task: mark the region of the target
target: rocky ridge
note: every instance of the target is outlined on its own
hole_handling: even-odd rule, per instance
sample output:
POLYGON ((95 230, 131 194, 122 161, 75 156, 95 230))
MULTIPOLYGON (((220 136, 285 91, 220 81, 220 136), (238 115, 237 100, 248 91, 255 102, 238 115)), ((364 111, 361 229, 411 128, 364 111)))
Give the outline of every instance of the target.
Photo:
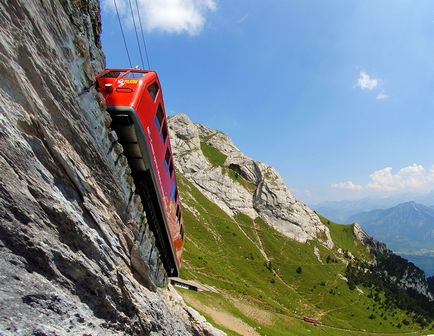
POLYGON ((116 136, 109 128, 111 118, 105 113, 102 97, 89 88, 97 71, 103 70, 104 60, 100 40, 101 26, 98 0, 72 1, 0 0, 0 67, 2 75, 0 88, 0 335, 222 335, 181 301, 173 291, 158 289, 155 284, 164 284, 165 275, 154 247, 154 238, 148 227, 140 200, 134 193, 135 188, 128 165, 116 136))
POLYGON ((332 248, 333 244, 329 230, 312 210, 297 200, 289 191, 280 175, 271 167, 263 163, 253 160, 244 154, 234 145, 229 137, 221 132, 207 128, 203 125, 195 124, 183 113, 170 118, 169 123, 173 151, 177 168, 186 177, 205 195, 229 215, 233 216, 238 213, 244 214, 253 219, 260 217, 281 233, 292 239, 302 242, 314 239, 320 239, 326 247, 332 248), (225 155, 224 167, 212 165, 201 150, 201 142, 211 146, 225 155), (236 180, 238 176, 248 183, 240 183, 236 180), (228 169, 235 173, 235 180, 229 174, 228 169))
POLYGON ((423 271, 410 262, 393 253, 386 245, 370 236, 363 230, 359 224, 355 223, 353 227, 354 236, 368 248, 374 258, 371 263, 375 270, 384 274, 393 282, 397 284, 400 288, 413 290, 429 299, 430 301, 434 300, 432 289, 431 289, 423 271))

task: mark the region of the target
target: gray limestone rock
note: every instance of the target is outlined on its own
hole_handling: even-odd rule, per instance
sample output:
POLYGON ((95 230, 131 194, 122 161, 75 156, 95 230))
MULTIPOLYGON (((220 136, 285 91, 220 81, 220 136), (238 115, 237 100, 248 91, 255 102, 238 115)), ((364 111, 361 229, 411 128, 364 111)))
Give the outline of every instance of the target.
POLYGON ((229 137, 221 132, 207 128, 203 125, 195 124, 184 114, 178 114, 170 119, 169 124, 173 151, 178 169, 207 197, 222 208, 228 215, 233 216, 238 213, 242 213, 252 218, 260 217, 277 230, 292 239, 302 242, 313 239, 319 238, 327 247, 332 248, 333 244, 328 228, 322 224, 318 216, 309 208, 297 200, 289 191, 280 175, 270 166, 253 160, 244 154, 234 145, 229 137), (201 141, 215 148, 226 156, 223 167, 212 165, 202 152, 200 145, 201 141), (229 170, 244 179, 246 183, 240 183, 229 176, 229 170))
POLYGON ((148 227, 140 199, 134 195, 135 187, 130 175, 131 171, 114 134, 109 128, 110 118, 105 111, 102 97, 89 87, 96 73, 104 68, 104 60, 100 40, 101 27, 98 0, 76 1, 0 0, 0 148, 0 335, 214 335, 210 330, 200 327, 204 323, 190 317, 184 304, 180 303, 182 314, 173 307, 166 290, 155 287, 164 284, 166 277, 153 246, 154 238, 148 227))

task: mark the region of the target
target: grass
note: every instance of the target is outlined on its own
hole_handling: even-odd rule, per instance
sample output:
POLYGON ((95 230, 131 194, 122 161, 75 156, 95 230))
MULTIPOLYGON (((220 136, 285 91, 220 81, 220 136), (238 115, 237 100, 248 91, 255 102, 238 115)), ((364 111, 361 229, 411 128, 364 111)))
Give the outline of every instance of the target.
MULTIPOLYGON (((207 198, 181 174, 177 174, 181 195, 184 203, 197 210, 194 214, 185 208, 183 213, 186 230, 186 237, 184 255, 184 265, 181 271, 181 277, 196 280, 216 288, 219 293, 180 291, 186 301, 231 335, 237 334, 233 327, 226 325, 219 320, 217 315, 209 312, 216 308, 244 322, 259 334, 270 335, 370 335, 364 330, 379 332, 375 335, 402 334, 407 331, 417 330, 417 326, 412 323, 408 326, 396 327, 404 318, 412 322, 412 318, 399 310, 382 311, 378 303, 368 296, 369 289, 350 290, 342 277, 346 266, 345 261, 337 252, 338 248, 350 251, 353 255, 369 257, 369 253, 363 245, 354 240, 352 227, 340 225, 321 218, 329 228, 336 247, 332 250, 327 249, 318 241, 310 241, 304 244, 287 238, 275 230, 259 218, 254 220, 243 214, 238 214, 233 219, 207 198), (235 301, 262 311, 271 316, 271 323, 265 323, 248 312, 239 308, 235 301), (315 327, 302 321, 304 315, 320 319, 322 323, 326 325, 315 327), (320 252, 320 261, 314 254, 315 247, 320 252), (327 263, 327 255, 336 261, 327 263), (301 275, 295 271, 299 266, 302 270, 301 275), (375 320, 368 317, 372 314, 376 314, 375 320)), ((212 156, 215 163, 223 164, 223 157, 207 146, 208 154, 212 156)))
POLYGON ((224 166, 227 156, 223 153, 214 147, 208 144, 204 141, 201 141, 200 145, 202 151, 204 155, 213 167, 221 167, 224 174, 227 174, 233 181, 238 183, 250 192, 254 192, 256 189, 256 185, 248 181, 243 177, 236 172, 229 168, 224 166))
POLYGON ((210 145, 205 142, 201 141, 200 145, 202 151, 204 155, 211 164, 215 167, 219 166, 223 166, 227 156, 221 152, 217 149, 210 145))
POLYGON ((319 214, 320 221, 324 224, 329 228, 331 235, 332 239, 341 249, 346 250, 350 252, 355 256, 361 259, 370 261, 372 258, 368 250, 363 245, 360 241, 356 239, 353 232, 354 224, 347 225, 341 224, 337 224, 320 215, 319 214))
POLYGON ((223 167, 224 171, 224 173, 228 174, 231 179, 236 182, 240 184, 246 189, 252 193, 255 192, 256 188, 256 185, 248 181, 243 177, 236 172, 226 167, 223 167))

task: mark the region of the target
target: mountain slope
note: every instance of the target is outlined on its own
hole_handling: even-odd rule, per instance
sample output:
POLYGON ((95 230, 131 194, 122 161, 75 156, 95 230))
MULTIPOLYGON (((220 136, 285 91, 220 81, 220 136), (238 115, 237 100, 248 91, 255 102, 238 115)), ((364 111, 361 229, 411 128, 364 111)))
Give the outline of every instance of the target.
POLYGON ((289 191, 278 173, 271 167, 251 159, 239 151, 228 137, 220 132, 208 129, 202 125, 193 125, 186 115, 181 114, 173 118, 170 125, 173 141, 173 152, 178 164, 177 168, 206 196, 219 206, 229 217, 240 212, 252 219, 259 217, 265 220, 277 230, 287 236, 301 242, 313 239, 320 238, 325 246, 333 247, 328 228, 322 224, 318 216, 310 209, 297 200, 289 191))
POLYGON ((426 250, 434 253, 434 209, 414 202, 407 202, 398 205, 392 208, 381 210, 375 210, 354 215, 349 218, 350 221, 360 223, 367 231, 378 239, 385 242, 394 250, 402 253, 420 251, 426 250))
MULTIPOLYGON (((385 332, 413 331, 421 327, 415 320, 416 313, 399 309, 395 303, 386 308, 386 299, 380 290, 381 299, 373 298, 374 288, 361 284, 357 287, 350 287, 345 275, 349 265, 360 259, 375 268, 374 250, 387 255, 385 250, 377 247, 357 225, 339 225, 318 216, 291 196, 274 170, 250 159, 236 149, 228 137, 221 133, 193 123, 184 115, 177 115, 170 120, 171 135, 178 171, 179 186, 184 206, 183 214, 186 225, 186 241, 182 276, 212 286, 215 290, 197 293, 180 290, 186 301, 231 335, 289 335, 354 335, 369 334, 362 330, 385 332), (301 320, 306 315, 319 319, 323 326, 315 328, 301 320)), ((426 293, 426 280, 417 273, 413 279, 408 274, 413 274, 414 265, 404 263, 404 271, 394 280, 406 287, 405 279, 419 283, 421 292, 426 293)))

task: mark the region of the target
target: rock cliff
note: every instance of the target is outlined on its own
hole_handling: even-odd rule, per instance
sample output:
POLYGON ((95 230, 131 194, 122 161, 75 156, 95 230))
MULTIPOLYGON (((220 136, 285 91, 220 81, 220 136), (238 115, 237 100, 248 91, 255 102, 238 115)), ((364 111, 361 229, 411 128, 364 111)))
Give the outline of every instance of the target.
POLYGON ((156 288, 165 278, 147 223, 140 200, 134 193, 134 186, 127 163, 115 134, 109 130, 110 119, 105 112, 101 97, 88 88, 93 81, 95 73, 104 68, 104 58, 100 42, 101 26, 98 1, 57 0, 49 1, 25 0, 0 0, 0 9, 0 156, 0 335, 157 335, 220 334, 187 307, 173 292, 156 288))
POLYGON ((297 200, 289 191, 280 175, 270 166, 253 160, 245 155, 235 146, 227 135, 199 124, 195 124, 183 113, 170 118, 169 124, 172 140, 172 146, 178 169, 203 193, 212 201, 217 204, 231 217, 238 213, 242 213, 252 218, 260 217, 277 230, 292 239, 302 242, 314 239, 320 239, 326 247, 333 248, 333 243, 328 228, 322 224, 318 216, 309 208, 297 200), (221 165, 211 163, 202 150, 202 146, 211 146, 224 160, 221 165))
POLYGON ((373 267, 373 271, 383 275, 387 277, 400 288, 408 290, 413 290, 427 298, 432 302, 434 298, 432 289, 430 289, 426 278, 424 272, 414 265, 414 264, 395 254, 383 243, 370 236, 362 229, 360 225, 356 223, 353 227, 354 236, 366 246, 374 257, 371 263, 373 267))

